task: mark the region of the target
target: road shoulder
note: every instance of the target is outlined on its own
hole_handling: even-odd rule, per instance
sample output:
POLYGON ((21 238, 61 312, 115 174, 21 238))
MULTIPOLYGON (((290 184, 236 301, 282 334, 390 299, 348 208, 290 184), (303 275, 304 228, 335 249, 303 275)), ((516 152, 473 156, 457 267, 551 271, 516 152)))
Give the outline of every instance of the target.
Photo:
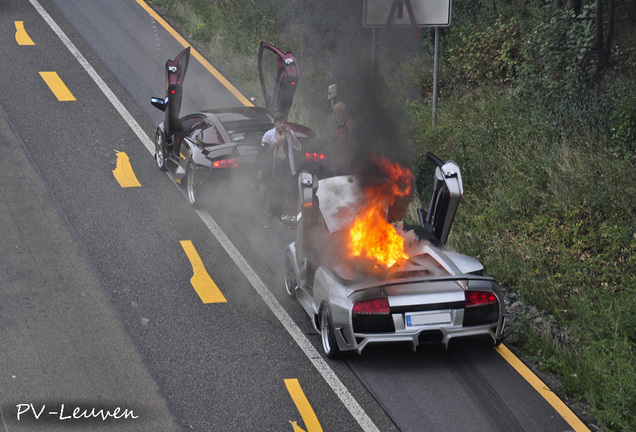
POLYGON ((0 107, 0 281, 0 389, 0 415, 5 431, 66 430, 70 426, 103 430, 181 430, 180 426, 166 398, 151 372, 101 280, 39 173, 32 163, 22 143, 0 107))

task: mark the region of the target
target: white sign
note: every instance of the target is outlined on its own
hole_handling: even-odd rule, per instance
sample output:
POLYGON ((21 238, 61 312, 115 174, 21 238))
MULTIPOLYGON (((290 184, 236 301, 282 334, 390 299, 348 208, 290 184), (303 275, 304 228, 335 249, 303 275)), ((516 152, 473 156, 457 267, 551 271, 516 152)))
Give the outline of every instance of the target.
POLYGON ((451 0, 364 0, 363 25, 366 27, 385 27, 394 4, 395 2, 395 8, 391 19, 388 24, 394 26, 410 27, 412 24, 408 8, 408 3, 410 3, 416 27, 444 27, 450 25, 451 7, 451 0))

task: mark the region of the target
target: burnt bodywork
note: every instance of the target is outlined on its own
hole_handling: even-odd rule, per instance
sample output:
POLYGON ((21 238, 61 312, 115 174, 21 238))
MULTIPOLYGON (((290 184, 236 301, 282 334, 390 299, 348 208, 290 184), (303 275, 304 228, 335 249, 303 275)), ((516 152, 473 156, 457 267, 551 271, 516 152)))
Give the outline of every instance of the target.
MULTIPOLYGON (((166 62, 166 98, 151 97, 151 104, 165 113, 164 121, 155 130, 155 157, 158 167, 162 170, 172 172, 177 183, 185 186, 189 203, 197 206, 197 191, 204 184, 209 184, 216 179, 226 178, 238 172, 244 177, 254 176, 257 157, 262 149, 261 140, 266 131, 274 127, 273 113, 277 111, 289 112, 298 80, 296 61, 292 53, 284 53, 271 45, 262 42, 259 52, 259 71, 266 107, 248 107, 244 106, 204 110, 181 117, 182 88, 190 57, 190 47, 186 48, 173 59, 166 62)), ((299 169, 304 168, 303 163, 318 154, 325 155, 312 130, 302 125, 288 123, 303 146, 303 152, 295 157, 299 169)))
POLYGON ((420 224, 416 226, 397 226, 405 239, 409 239, 409 258, 400 265, 395 265, 382 272, 367 272, 355 259, 343 259, 341 238, 353 220, 362 199, 361 184, 369 180, 356 176, 340 176, 320 180, 306 172, 299 176, 300 216, 296 240, 288 246, 285 259, 286 272, 285 283, 288 294, 296 298, 310 317, 317 331, 321 334, 324 350, 327 356, 334 357, 345 351, 361 352, 369 343, 406 342, 414 349, 421 343, 441 343, 446 347, 451 339, 461 337, 486 336, 496 343, 501 342, 504 326, 504 301, 500 285, 483 273, 483 265, 476 259, 444 248, 463 190, 460 169, 453 161, 444 163, 433 155, 428 155, 429 169, 420 174, 416 181, 422 202, 429 202, 428 210, 419 209, 420 224))

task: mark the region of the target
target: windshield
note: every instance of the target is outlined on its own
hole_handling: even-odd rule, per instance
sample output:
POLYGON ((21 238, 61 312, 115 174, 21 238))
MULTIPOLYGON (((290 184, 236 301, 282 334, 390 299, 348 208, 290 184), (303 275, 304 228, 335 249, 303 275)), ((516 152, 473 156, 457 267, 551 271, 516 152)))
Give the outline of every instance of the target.
POLYGON ((233 142, 246 141, 253 141, 260 142, 264 134, 274 126, 271 122, 237 121, 225 123, 224 125, 228 134, 231 138, 233 142))

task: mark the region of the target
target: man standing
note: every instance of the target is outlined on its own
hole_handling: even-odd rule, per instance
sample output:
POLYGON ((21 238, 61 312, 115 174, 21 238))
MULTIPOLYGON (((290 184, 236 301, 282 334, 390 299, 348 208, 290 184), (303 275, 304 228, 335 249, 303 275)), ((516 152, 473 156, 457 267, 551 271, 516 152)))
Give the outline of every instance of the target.
POLYGON ((265 184, 266 209, 267 213, 264 228, 271 228, 274 214, 276 210, 280 211, 286 199, 293 199, 293 178, 296 174, 296 170, 294 158, 294 150, 301 151, 301 144, 287 123, 285 114, 279 112, 274 115, 275 126, 264 134, 261 142, 266 155, 265 161, 271 161, 265 171, 271 170, 271 176, 268 172, 264 177, 265 184))
POLYGON ((354 160, 357 150, 357 138, 355 132, 355 122, 350 118, 345 103, 339 102, 333 106, 333 112, 335 117, 336 129, 336 133, 331 145, 330 157, 331 161, 331 167, 334 174, 344 174, 352 171, 354 160))

